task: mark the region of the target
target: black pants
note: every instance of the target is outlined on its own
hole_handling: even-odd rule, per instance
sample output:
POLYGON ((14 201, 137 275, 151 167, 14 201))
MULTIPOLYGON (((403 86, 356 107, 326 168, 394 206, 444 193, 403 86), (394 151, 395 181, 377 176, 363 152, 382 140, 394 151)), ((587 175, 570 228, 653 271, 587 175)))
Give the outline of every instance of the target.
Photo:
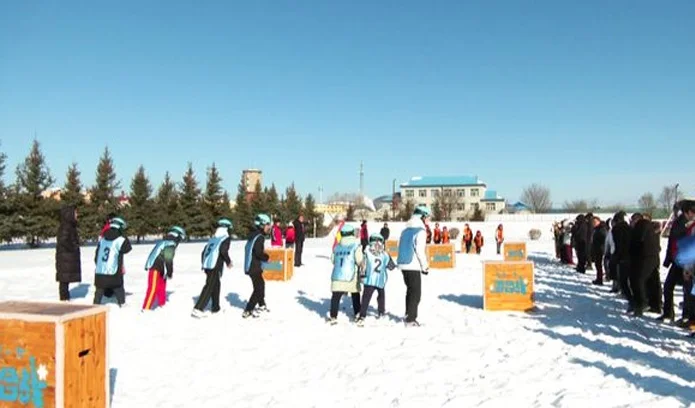
POLYGON ((476 246, 475 248, 476 254, 481 254, 482 248, 483 247, 480 247, 476 246))
POLYGON ((300 267, 302 264, 303 242, 299 241, 295 242, 295 265, 293 266, 300 267))
MULTIPOLYGON (((106 289, 97 287, 95 291, 94 301, 93 303, 97 305, 101 304, 102 299, 105 295, 105 292, 108 291, 112 293, 116 298, 117 302, 121 307, 125 302, 125 291, 123 287, 115 288, 110 288, 106 289)), ((106 297, 111 297, 110 295, 106 297)))
POLYGON ((249 276, 251 279, 253 287, 253 291, 245 309, 248 313, 254 310, 256 306, 265 306, 265 282, 262 273, 250 273, 249 276))
POLYGON ((634 299, 633 291, 630 282, 630 261, 620 261, 617 266, 617 270, 619 283, 620 288, 623 295, 631 306, 632 306, 634 299))
POLYGON ((406 322, 413 322, 417 320, 418 314, 418 308, 421 298, 421 271, 416 271, 404 270, 403 275, 404 281, 407 288, 406 295, 406 322))
POLYGON ((660 279, 660 269, 659 264, 657 259, 657 266, 653 269, 646 282, 647 288, 647 292, 648 304, 650 308, 654 311, 661 311, 663 305, 662 300, 662 287, 660 279))
POLYGON ((599 254, 594 254, 593 258, 596 266, 596 279, 597 283, 602 284, 603 284, 604 277, 603 262, 603 256, 599 254))
MULTIPOLYGON (((333 292, 331 301, 330 314, 330 318, 337 318, 338 312, 339 307, 342 296, 348 294, 345 292, 333 292)), ((360 292, 356 292, 351 294, 354 316, 356 317, 359 315, 361 307, 360 300, 360 292)))
POLYGON ((644 308, 648 306, 650 298, 648 290, 648 282, 653 279, 653 275, 654 271, 658 266, 659 261, 658 258, 646 258, 633 261, 631 274, 630 275, 630 283, 634 298, 633 301, 633 305, 636 312, 641 312, 644 308))
POLYGON ((688 319, 695 319, 695 296, 691 295, 691 292, 693 288, 693 277, 689 280, 684 280, 683 286, 684 296, 683 314, 683 318, 688 319))
POLYGON ((70 301, 69 283, 64 282, 60 282, 59 285, 59 296, 61 301, 70 301))
POLYGON ((577 243, 575 248, 578 260, 577 265, 577 271, 581 273, 585 273, 588 261, 587 248, 585 244, 581 243, 577 243))
POLYGON ((466 254, 467 252, 467 254, 471 252, 471 250, 472 242, 465 242, 466 254))
POLYGON ((379 314, 385 313, 385 289, 372 286, 365 286, 363 292, 361 304, 360 317, 365 318, 367 315, 367 310, 372 297, 375 290, 378 294, 377 302, 378 300, 378 310, 379 314))
POLYGON ((611 281, 612 280, 618 280, 618 274, 617 269, 618 271, 618 265, 616 261, 614 259, 610 258, 608 261, 608 275, 611 281))
MULTIPOLYGON (((674 309, 674 291, 676 286, 681 286, 684 284, 683 275, 683 269, 676 264, 672 264, 670 268, 663 286, 664 309, 663 312, 665 316, 675 316, 674 309)), ((685 317, 685 312, 682 316, 685 317)))
POLYGON ((499 240, 496 244, 496 251, 497 255, 500 255, 501 254, 501 250, 502 242, 499 242, 499 240))
POLYGON ((213 270, 206 270, 206 282, 203 288, 194 309, 202 311, 206 308, 209 302, 212 301, 211 312, 215 313, 220 311, 220 298, 221 284, 220 280, 221 276, 221 271, 213 270))
POLYGON ((362 251, 365 252, 367 247, 369 244, 369 243, 368 239, 361 239, 361 241, 362 251))

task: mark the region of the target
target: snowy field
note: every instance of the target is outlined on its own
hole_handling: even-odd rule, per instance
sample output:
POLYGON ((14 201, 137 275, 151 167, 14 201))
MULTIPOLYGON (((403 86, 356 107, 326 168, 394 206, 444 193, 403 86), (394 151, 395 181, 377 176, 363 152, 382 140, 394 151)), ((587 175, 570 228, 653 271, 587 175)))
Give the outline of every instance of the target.
MULTIPOLYGON (((491 407, 670 407, 695 406, 695 368, 693 343, 678 329, 652 321, 653 316, 636 321, 624 315, 625 303, 608 293, 609 287, 593 287, 591 273, 581 276, 553 261, 553 243, 547 239, 549 224, 544 230, 545 239, 527 244, 536 266, 536 298, 539 310, 533 314, 482 311, 482 259, 496 259, 493 242, 489 242, 481 256, 458 254, 455 270, 435 270, 423 279, 423 293, 420 311, 421 328, 405 328, 402 322, 405 287, 400 273, 392 271, 386 293, 389 320, 379 321, 369 318, 364 328, 355 327, 345 313, 351 310, 350 300, 344 297, 338 326, 326 325, 330 294, 329 239, 307 241, 303 265, 290 282, 267 282, 267 303, 272 312, 256 320, 241 320, 242 309, 251 292, 251 282, 240 269, 243 261, 242 243, 233 243, 231 253, 235 266, 222 277, 222 313, 199 321, 189 315, 205 280, 198 266, 203 243, 180 245, 175 262, 174 279, 169 282, 169 302, 164 308, 142 314, 140 310, 146 290, 146 276, 143 266, 151 245, 139 245, 126 257, 128 304, 122 310, 112 303, 109 326, 112 403, 114 408, 161 407, 491 407)), ((0 300, 56 300, 58 296, 52 249, 0 251, 0 300)), ((93 246, 83 248, 83 284, 72 288, 73 303, 90 303, 93 295, 93 246)))

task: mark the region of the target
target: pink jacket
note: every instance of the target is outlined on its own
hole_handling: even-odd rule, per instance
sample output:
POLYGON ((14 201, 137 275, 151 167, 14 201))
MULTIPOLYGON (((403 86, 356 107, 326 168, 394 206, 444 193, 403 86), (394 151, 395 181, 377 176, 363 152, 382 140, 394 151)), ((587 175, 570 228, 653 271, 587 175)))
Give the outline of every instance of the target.
POLYGON ((279 226, 274 225, 272 228, 271 245, 274 246, 281 246, 283 245, 282 232, 279 226))

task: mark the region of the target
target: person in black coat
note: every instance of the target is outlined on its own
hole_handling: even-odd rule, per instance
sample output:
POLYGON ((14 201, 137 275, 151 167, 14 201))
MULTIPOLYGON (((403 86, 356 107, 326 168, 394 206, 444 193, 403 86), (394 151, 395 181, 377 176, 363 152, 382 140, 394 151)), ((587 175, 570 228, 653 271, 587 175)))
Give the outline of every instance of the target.
POLYGON ((606 224, 597 217, 593 217, 593 232, 591 248, 591 256, 596 266, 596 278, 592 283, 595 285, 603 285, 604 272, 603 269, 604 264, 603 259, 605 251, 605 242, 607 234, 606 224))
POLYGON ((293 223, 295 230, 295 267, 302 267, 302 255, 305 238, 304 216, 301 213, 293 223))
POLYGON ((629 283, 630 269, 630 255, 629 253, 631 228, 625 219, 626 215, 623 211, 616 213, 613 219, 615 224, 612 230, 613 239, 615 247, 611 260, 615 263, 617 270, 617 278, 619 283, 619 287, 621 292, 631 306, 633 299, 633 293, 629 283))
POLYGON ((383 237, 384 241, 388 241, 390 234, 390 230, 387 223, 384 223, 384 225, 380 231, 380 235, 383 237))
POLYGON ((648 305, 648 300, 647 283, 655 269, 659 267, 659 256, 660 248, 658 235, 654 233, 652 222, 638 213, 632 216, 633 226, 630 235, 630 240, 629 251, 631 268, 630 275, 630 283, 634 298, 631 306, 627 312, 633 312, 636 317, 642 316, 648 305))
POLYGON ((594 221, 594 217, 593 213, 588 213, 585 218, 587 226, 586 233, 587 256, 586 259, 586 269, 590 270, 594 269, 592 265, 594 261, 593 254, 591 250, 593 241, 594 221))
POLYGON ((265 251, 265 236, 270 232, 271 224, 271 220, 269 216, 265 214, 258 214, 254 220, 255 230, 247 242, 245 249, 245 272, 250 278, 252 282, 253 290, 242 315, 243 318, 256 318, 260 315, 255 311, 265 312, 269 311, 265 301, 265 281, 263 277, 263 264, 269 261, 269 256, 265 251))
POLYGON ((70 301, 69 283, 81 283, 81 258, 80 247, 77 229, 77 209, 73 206, 64 206, 60 212, 60 223, 57 235, 55 263, 56 269, 56 281, 59 282, 59 296, 61 301, 70 301))
MULTIPOLYGON (((669 268, 669 271, 663 286, 663 294, 664 298, 663 309, 663 314, 657 319, 661 321, 666 320, 675 320, 674 305, 674 290, 676 286, 682 286, 684 282, 683 275, 683 268, 678 265, 674 262, 677 251, 677 242, 687 235, 686 225, 687 219, 683 213, 677 215, 672 223, 669 235, 666 254, 663 264, 664 267, 669 268)), ((679 212, 677 206, 673 212, 679 212)), ((684 319, 686 310, 684 307, 683 314, 684 319)))
POLYGON ((588 225, 584 216, 581 214, 577 216, 573 233, 573 240, 578 260, 576 270, 581 273, 586 273, 586 269, 588 256, 588 249, 589 251, 587 236, 588 238, 588 225))

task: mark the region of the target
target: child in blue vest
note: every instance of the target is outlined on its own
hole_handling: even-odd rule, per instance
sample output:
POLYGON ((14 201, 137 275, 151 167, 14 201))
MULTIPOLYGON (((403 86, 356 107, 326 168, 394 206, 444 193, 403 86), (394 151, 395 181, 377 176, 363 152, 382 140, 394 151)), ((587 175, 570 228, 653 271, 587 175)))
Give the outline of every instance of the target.
POLYGON ((172 278, 173 274, 173 261, 176 249, 179 243, 186 238, 185 230, 178 226, 171 228, 164 239, 157 242, 147 259, 144 270, 148 271, 148 286, 143 306, 143 311, 153 309, 155 301, 162 308, 166 303, 166 288, 167 280, 172 278))
POLYGON ((337 317, 340 301, 343 295, 351 294, 354 314, 356 319, 360 311, 360 292, 359 265, 361 265, 363 260, 363 254, 360 243, 355 235, 355 230, 353 226, 346 224, 340 229, 341 236, 340 243, 334 248, 332 256, 333 268, 331 279, 331 286, 332 294, 329 323, 333 325, 337 323, 337 317))
POLYGON ((269 216, 265 214, 258 214, 254 220, 255 229, 245 246, 245 263, 244 268, 245 272, 251 279, 253 287, 253 292, 242 315, 243 319, 251 317, 255 318, 260 317, 256 311, 257 305, 260 312, 269 312, 265 302, 265 282, 263 276, 263 265, 269 260, 269 256, 264 250, 265 235, 270 232, 271 224, 271 220, 269 216))
POLYGON ((369 246, 365 253, 364 260, 364 281, 363 279, 364 287, 363 296, 361 302, 361 306, 360 315, 356 322, 359 326, 362 326, 367 315, 367 310, 374 291, 378 292, 378 317, 381 318, 385 313, 385 287, 388 277, 388 270, 394 270, 396 266, 389 254, 384 249, 384 238, 378 234, 372 234, 369 238, 369 246))
POLYGON ((193 318, 205 317, 204 310, 210 301, 212 302, 211 310, 212 314, 220 312, 220 306, 219 301, 221 288, 221 284, 220 280, 223 273, 223 268, 231 269, 232 263, 228 253, 231 237, 232 222, 225 218, 218 220, 218 226, 213 237, 208 242, 201 255, 202 269, 206 275, 206 282, 203 288, 192 313, 193 318))
POLYGON ((114 218, 105 230, 103 235, 97 246, 95 254, 95 288, 94 304, 101 304, 102 298, 108 292, 116 297, 119 307, 125 305, 125 295, 123 273, 123 256, 132 250, 131 244, 124 232, 127 227, 127 223, 122 218, 114 218))

